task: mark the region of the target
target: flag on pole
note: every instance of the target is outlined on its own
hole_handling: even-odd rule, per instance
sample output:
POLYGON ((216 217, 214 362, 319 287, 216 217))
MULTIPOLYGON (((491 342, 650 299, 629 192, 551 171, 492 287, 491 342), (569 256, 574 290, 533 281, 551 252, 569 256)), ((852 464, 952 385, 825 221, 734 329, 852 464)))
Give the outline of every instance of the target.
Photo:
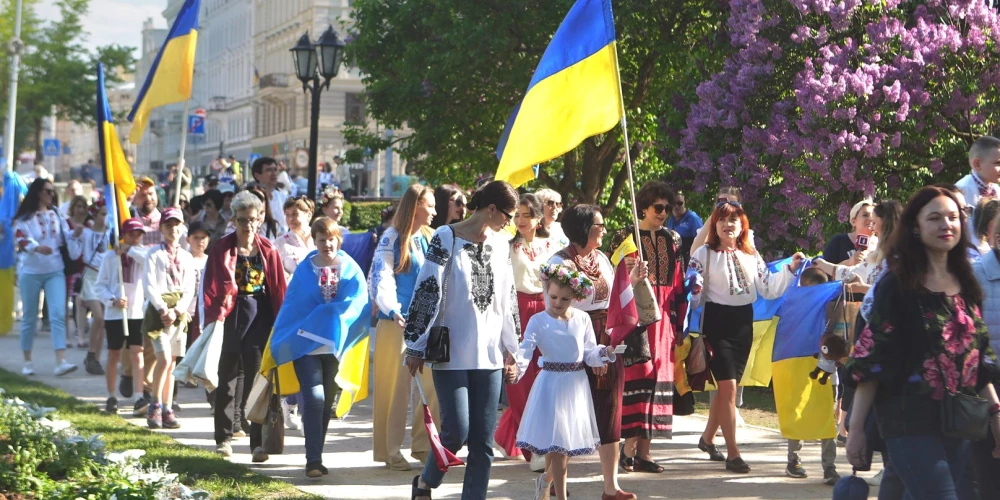
POLYGON ((430 409, 429 409, 419 376, 414 377, 422 400, 423 406, 424 423, 431 446, 434 454, 438 469, 442 472, 446 472, 450 466, 455 466, 464 465, 464 462, 443 446, 440 440, 430 409))
POLYGON ((633 236, 631 234, 615 251, 613 255, 616 267, 611 293, 611 300, 609 306, 606 327, 609 333, 613 346, 618 344, 640 324, 632 285, 630 281, 629 271, 623 257, 633 254, 637 251, 633 236))
POLYGON ((147 76, 128 118, 133 124, 129 137, 131 144, 139 144, 146 128, 150 113, 154 108, 190 99, 197 41, 200 6, 201 0, 186 0, 180 10, 147 76))
POLYGON ((136 190, 136 184, 130 167, 125 157, 114 123, 105 88, 105 76, 103 64, 99 62, 97 70, 97 127, 99 142, 100 156, 105 185, 105 197, 112 230, 112 237, 109 242, 111 246, 118 240, 122 223, 129 218, 128 197, 136 190))
POLYGON ((561 24, 540 60, 523 99, 508 120, 498 145, 497 156, 500 161, 495 180, 504 180, 516 187, 535 178, 535 165, 555 158, 573 149, 588 137, 611 130, 621 119, 623 109, 617 65, 615 29, 610 0, 577 0, 561 24))

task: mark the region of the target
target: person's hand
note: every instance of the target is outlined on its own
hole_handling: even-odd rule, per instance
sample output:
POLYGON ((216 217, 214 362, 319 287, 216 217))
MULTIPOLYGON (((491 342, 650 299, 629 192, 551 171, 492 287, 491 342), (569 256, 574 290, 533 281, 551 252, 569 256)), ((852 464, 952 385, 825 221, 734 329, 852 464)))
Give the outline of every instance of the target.
POLYGON ((630 280, 633 286, 634 286, 648 277, 648 263, 645 261, 641 261, 631 269, 630 276, 630 280))
POLYGON ((37 247, 35 251, 40 254, 45 255, 50 255, 53 253, 53 249, 50 247, 43 245, 41 245, 37 247))
POLYGON ((508 384, 514 384, 517 380, 518 370, 516 365, 505 365, 503 372, 504 378, 504 382, 508 384))
POLYGON ((852 265, 858 265, 864 262, 867 257, 868 251, 866 250, 857 250, 854 254, 849 260, 851 261, 852 265))
POLYGON ((608 367, 606 363, 605 365, 604 365, 600 367, 591 367, 591 369, 596 376, 601 376, 607 373, 608 367))
POLYGON ((636 260, 636 258, 631 256, 626 256, 625 255, 624 260, 626 264, 626 268, 630 273, 633 268, 634 268, 636 260))
POLYGON ((397 325, 401 327, 401 328, 405 328, 406 324, 406 322, 404 318, 398 313, 394 313, 393 315, 393 319, 397 325))
POLYGON ((176 318, 175 312, 172 310, 168 310, 160 314, 161 321, 165 327, 171 327, 176 318))
POLYGON ((807 257, 801 252, 796 252, 792 257, 792 261, 790 265, 792 272, 797 272, 801 268, 803 264, 807 257))
POLYGON ((112 300, 112 305, 114 308, 123 309, 127 308, 128 304, 128 302, 126 298, 120 298, 122 299, 118 299, 112 300))
POLYGON ((115 249, 116 255, 120 256, 128 252, 130 248, 130 246, 125 244, 121 244, 115 249))
POLYGON ((73 237, 78 238, 82 235, 84 227, 82 225, 77 227, 76 227, 72 233, 73 237))
POLYGON ((423 359, 407 356, 405 360, 407 366, 409 370, 411 376, 415 376, 418 372, 422 374, 423 373, 424 361, 423 359))
POLYGON ((695 284, 691 286, 691 291, 692 295, 696 296, 700 294, 701 293, 703 289, 702 285, 695 284))
POLYGON ((849 463, 856 468, 863 469, 871 466, 867 461, 867 439, 862 426, 856 427, 852 427, 848 436, 846 446, 846 453, 849 463))

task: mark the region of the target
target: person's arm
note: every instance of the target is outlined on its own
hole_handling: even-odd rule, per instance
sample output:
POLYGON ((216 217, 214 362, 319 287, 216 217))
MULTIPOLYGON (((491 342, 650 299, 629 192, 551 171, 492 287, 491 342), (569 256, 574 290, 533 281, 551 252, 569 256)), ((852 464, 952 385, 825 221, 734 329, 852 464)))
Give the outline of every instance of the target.
POLYGON ((112 300, 118 299, 118 289, 114 266, 119 260, 117 255, 113 252, 107 252, 101 262, 98 271, 95 291, 98 298, 103 304, 110 304, 112 300))
POLYGON ((691 247, 693 249, 700 248, 706 244, 707 239, 710 229, 708 225, 702 225, 698 230, 691 247))
POLYGON ((528 369, 534 354, 537 344, 536 333, 538 320, 532 317, 524 328, 524 337, 514 355, 514 359, 516 363, 518 372, 517 381, 521 379, 528 369))
MULTIPOLYGON (((603 345, 597 344, 593 325, 589 315, 583 314, 583 321, 585 328, 583 343, 584 358, 583 359, 584 363, 593 368, 599 368, 603 367, 608 363, 617 360, 614 351, 603 345)), ((582 311, 573 311, 578 315, 582 311)))
POLYGON ((855 468, 864 469, 870 467, 867 456, 867 437, 865 433, 865 422, 871 410, 877 390, 878 383, 874 381, 860 382, 856 388, 851 409, 851 413, 846 450, 848 460, 855 468))
POLYGON ((181 284, 182 290, 182 294, 174 309, 177 311, 178 316, 187 312, 193 303, 198 286, 196 278, 195 263, 193 258, 188 253, 184 259, 183 275, 181 284))
MULTIPOLYGON (((398 299, 396 285, 394 265, 395 259, 395 246, 398 236, 395 231, 385 230, 373 256, 370 287, 370 293, 374 298, 375 304, 382 313, 396 321, 401 326, 405 326, 405 321, 401 314, 402 305, 398 299)), ((400 252, 410 250, 400 242, 400 252)))
POLYGON ((506 266, 501 267, 499 286, 496 290, 500 297, 500 309, 503 313, 500 340, 505 351, 512 354, 518 351, 522 328, 520 320, 516 291, 514 282, 512 265, 508 255, 506 266))
POLYGON ((14 224, 15 238, 18 248, 29 253, 33 253, 40 245, 32 235, 29 220, 17 219, 14 224))
MULTIPOLYGON (((422 369, 429 331, 437 320, 442 299, 442 289, 445 279, 444 272, 448 260, 455 258, 452 254, 453 231, 445 226, 436 231, 417 278, 417 284, 406 319, 406 326, 404 330, 404 339, 406 346, 407 363, 412 374, 422 369)), ((451 304, 454 308, 460 304, 451 304)))
POLYGON ((84 252, 86 236, 92 231, 88 228, 84 228, 77 236, 76 232, 71 232, 67 233, 66 244, 69 255, 70 258, 74 260, 80 259, 84 252))
POLYGON ((168 308, 167 304, 162 298, 163 291, 159 282, 159 270, 161 267, 165 268, 166 263, 160 261, 156 256, 160 253, 152 252, 145 267, 143 279, 143 290, 149 303, 161 314, 167 312, 168 308))
POLYGON ((755 275, 754 276, 756 289, 759 296, 769 300, 777 299, 783 295, 789 285, 795 281, 795 272, 801 264, 803 257, 800 253, 794 254, 799 257, 798 261, 793 260, 792 266, 784 266, 776 273, 772 273, 758 252, 755 252, 754 256, 756 263, 755 275))

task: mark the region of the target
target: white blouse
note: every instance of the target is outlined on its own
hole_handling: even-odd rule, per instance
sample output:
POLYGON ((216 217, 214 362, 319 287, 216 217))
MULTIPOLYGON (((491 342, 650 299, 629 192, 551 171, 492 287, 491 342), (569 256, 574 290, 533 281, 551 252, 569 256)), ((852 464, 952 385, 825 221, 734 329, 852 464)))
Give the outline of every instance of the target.
POLYGON ((79 237, 75 237, 72 232, 68 233, 67 246, 71 258, 79 258, 82 254, 83 260, 83 264, 95 272, 99 270, 102 260, 102 254, 108 251, 109 243, 111 235, 111 229, 107 228, 102 232, 98 232, 89 227, 85 227, 79 237))
POLYGON ((703 292, 692 297, 690 307, 697 308, 705 302, 731 306, 740 306, 754 303, 759 295, 767 299, 779 298, 796 277, 787 266, 777 273, 771 273, 764 261, 756 251, 751 255, 738 250, 728 251, 713 251, 705 244, 692 254, 687 275, 688 280, 694 278, 696 283, 703 287, 703 292), (705 284, 704 277, 706 266, 710 266, 708 270, 709 282, 705 284))
MULTIPOLYGON (((603 280, 594 280, 595 292, 583 300, 574 300, 573 307, 584 311, 592 311, 608 309, 610 304, 610 289, 614 281, 614 268, 606 255, 599 251, 595 251, 596 259, 600 274, 603 280)), ((562 251, 552 256, 549 260, 549 264, 563 264, 568 261, 563 257, 562 251)))
POLYGON ((536 238, 530 243, 521 240, 511 243, 511 256, 516 292, 528 294, 538 294, 543 293, 541 274, 541 266, 548 261, 555 252, 560 248, 555 241, 549 238, 536 238))
POLYGON ((570 243, 560 223, 555 221, 551 223, 549 230, 549 239, 555 242, 559 248, 566 248, 570 243))
POLYGON ((122 297, 126 298, 127 305, 124 311, 129 319, 142 319, 145 311, 144 297, 142 288, 145 271, 145 261, 148 251, 138 247, 130 247, 128 252, 131 262, 130 269, 124 269, 120 257, 113 251, 105 252, 99 260, 99 271, 97 277, 96 294, 105 306, 105 320, 123 320, 123 310, 111 306, 112 301, 122 297), (123 287, 119 280, 120 272, 125 281, 123 287))
POLYGON ((64 265, 59 248, 71 232, 65 220, 61 218, 52 210, 41 210, 23 219, 14 220, 15 241, 18 249, 25 253, 18 273, 38 275, 64 271, 64 265), (48 255, 44 255, 36 251, 39 246, 48 246, 53 251, 48 255))
POLYGON ((307 232, 305 241, 297 234, 292 230, 275 239, 275 245, 281 258, 286 278, 286 282, 290 282, 295 270, 298 266, 315 247, 311 234, 307 232))
POLYGON ((407 357, 423 358, 427 347, 428 334, 431 328, 439 324, 438 318, 442 308, 442 289, 447 279, 447 290, 441 324, 450 329, 450 362, 434 364, 434 370, 446 370, 501 369, 504 364, 502 349, 512 354, 519 348, 520 326, 508 243, 503 236, 489 232, 485 242, 479 243, 468 241, 456 236, 450 226, 442 226, 435 231, 425 255, 425 261, 417 277, 417 286, 407 315, 404 336, 407 357), (451 264, 450 276, 444 276, 450 260, 451 264))

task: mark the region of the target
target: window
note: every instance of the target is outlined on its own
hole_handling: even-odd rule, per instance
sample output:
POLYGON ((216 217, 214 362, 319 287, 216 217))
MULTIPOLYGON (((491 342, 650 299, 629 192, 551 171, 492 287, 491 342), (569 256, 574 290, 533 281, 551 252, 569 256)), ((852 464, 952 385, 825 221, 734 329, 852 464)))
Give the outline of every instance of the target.
POLYGON ((345 122, 354 125, 363 125, 366 121, 365 106, 364 95, 356 93, 345 93, 345 122))

